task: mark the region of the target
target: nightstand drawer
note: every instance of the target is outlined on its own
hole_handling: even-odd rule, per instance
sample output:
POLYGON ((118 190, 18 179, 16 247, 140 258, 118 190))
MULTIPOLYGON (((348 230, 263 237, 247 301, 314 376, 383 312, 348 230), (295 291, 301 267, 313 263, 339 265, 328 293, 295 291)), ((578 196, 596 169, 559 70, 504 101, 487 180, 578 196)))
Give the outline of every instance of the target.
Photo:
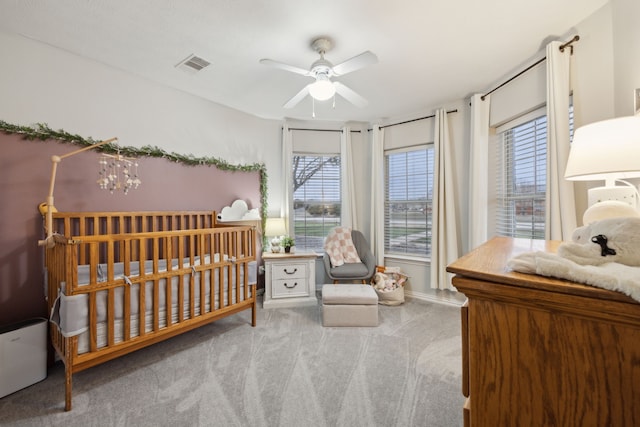
POLYGON ((289 263, 285 265, 281 264, 274 264, 272 272, 272 280, 280 280, 299 279, 304 280, 307 276, 307 263, 289 263))
POLYGON ((286 279, 272 280, 272 298, 283 298, 299 296, 309 296, 308 283, 306 278, 288 278, 286 279))

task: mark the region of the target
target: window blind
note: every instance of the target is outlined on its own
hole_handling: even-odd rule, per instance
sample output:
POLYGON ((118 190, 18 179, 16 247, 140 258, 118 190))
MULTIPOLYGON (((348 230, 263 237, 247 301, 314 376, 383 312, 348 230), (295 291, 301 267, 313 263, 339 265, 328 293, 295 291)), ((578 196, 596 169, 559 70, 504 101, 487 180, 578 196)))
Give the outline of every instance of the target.
POLYGON ((386 254, 404 254, 427 257, 431 255, 431 224, 432 210, 434 150, 432 146, 422 148, 387 152, 385 156, 385 234, 384 238, 386 254))
POLYGON ((496 230, 499 235, 516 237, 544 239, 546 190, 547 127, 547 119, 545 115, 506 130, 501 135, 498 151, 498 164, 499 170, 497 188, 497 205, 496 230))
POLYGON ((340 224, 341 205, 340 186, 340 155, 325 155, 299 154, 293 153, 293 188, 294 228, 296 248, 319 252, 323 251, 324 240, 330 229, 340 224))

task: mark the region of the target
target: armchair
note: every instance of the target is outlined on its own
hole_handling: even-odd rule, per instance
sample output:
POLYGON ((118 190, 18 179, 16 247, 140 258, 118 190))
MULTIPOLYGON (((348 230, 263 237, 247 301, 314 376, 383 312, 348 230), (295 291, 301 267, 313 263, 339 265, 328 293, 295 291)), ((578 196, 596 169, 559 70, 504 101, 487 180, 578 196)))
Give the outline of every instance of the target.
POLYGON ((368 243, 361 231, 351 230, 351 237, 361 262, 359 263, 346 263, 340 266, 332 267, 329 255, 325 250, 323 256, 323 260, 327 276, 332 280, 335 285, 339 281, 360 281, 364 284, 368 283, 374 273, 375 269, 376 261, 368 243))

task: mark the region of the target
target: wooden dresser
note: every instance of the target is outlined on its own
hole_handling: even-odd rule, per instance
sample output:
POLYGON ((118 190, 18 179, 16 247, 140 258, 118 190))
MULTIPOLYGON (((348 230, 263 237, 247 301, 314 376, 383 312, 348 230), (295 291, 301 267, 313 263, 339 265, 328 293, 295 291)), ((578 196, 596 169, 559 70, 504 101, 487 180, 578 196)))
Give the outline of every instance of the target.
POLYGON ((466 398, 464 410, 465 426, 640 426, 640 303, 620 293, 562 280, 507 271, 506 262, 519 253, 535 251, 554 252, 560 243, 499 237, 491 240, 451 264, 447 270, 455 275, 452 284, 468 298, 462 310, 463 394, 466 398))

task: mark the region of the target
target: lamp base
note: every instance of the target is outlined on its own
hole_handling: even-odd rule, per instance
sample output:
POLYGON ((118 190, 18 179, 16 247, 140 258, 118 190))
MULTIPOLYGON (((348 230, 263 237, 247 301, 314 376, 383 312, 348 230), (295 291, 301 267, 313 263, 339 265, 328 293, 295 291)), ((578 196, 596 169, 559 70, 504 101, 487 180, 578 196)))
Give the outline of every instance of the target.
POLYGON ((616 201, 628 204, 634 208, 637 208, 638 204, 637 195, 637 190, 631 186, 602 186, 600 187, 592 188, 588 190, 588 205, 591 206, 599 202, 610 201, 616 201))

